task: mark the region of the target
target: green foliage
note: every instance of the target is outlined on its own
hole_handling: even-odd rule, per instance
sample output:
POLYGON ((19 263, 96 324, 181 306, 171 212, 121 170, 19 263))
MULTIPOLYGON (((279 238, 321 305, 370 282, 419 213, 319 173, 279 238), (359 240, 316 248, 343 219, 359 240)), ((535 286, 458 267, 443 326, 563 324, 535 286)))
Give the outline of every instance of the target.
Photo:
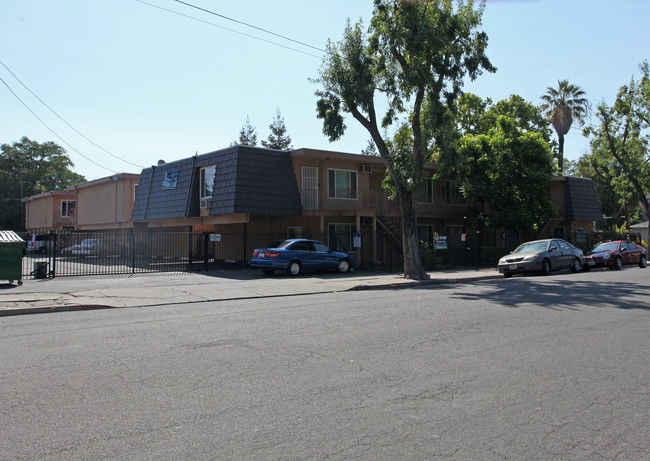
POLYGON ((477 204, 476 215, 489 227, 504 227, 510 230, 526 232, 540 227, 554 212, 546 189, 554 172, 552 156, 548 141, 549 129, 538 109, 515 95, 491 107, 489 102, 482 104, 473 96, 469 96, 473 117, 460 117, 460 122, 471 128, 470 133, 463 137, 458 150, 460 162, 456 167, 465 197, 477 204), (483 108, 484 112, 479 111, 475 108, 483 108))
POLYGON ((231 146, 241 145, 250 146, 257 146, 257 136, 255 127, 250 122, 249 116, 247 116, 240 132, 238 141, 234 141, 231 146))
POLYGON ((634 206, 630 205, 636 201, 645 213, 649 215, 650 207, 646 194, 650 187, 650 152, 648 147, 650 142, 650 73, 647 61, 639 66, 642 75, 640 80, 631 79, 630 83, 620 87, 615 103, 611 107, 604 103, 598 105, 596 114, 601 124, 586 129, 584 133, 590 136, 591 154, 589 158, 590 165, 599 176, 610 184, 611 193, 620 208, 628 218, 634 214, 634 206))
POLYGON ((367 143, 366 148, 362 149, 361 154, 363 155, 376 157, 379 156, 377 149, 373 140, 369 139, 367 143))
POLYGON ((352 25, 348 19, 341 42, 329 42, 318 80, 313 80, 321 87, 317 91, 317 117, 323 120, 323 133, 332 141, 339 139, 346 130, 344 114, 348 113, 368 131, 380 155, 384 159, 403 213, 405 270, 405 277, 418 278, 423 276, 417 245, 417 239, 414 215, 413 191, 420 185, 423 166, 436 152, 444 150, 449 141, 457 141, 450 130, 450 107, 460 95, 465 78, 474 79, 484 71, 496 71, 485 54, 488 40, 487 35, 479 29, 484 9, 484 1, 476 9, 473 1, 402 2, 397 0, 376 0, 368 34, 364 33, 362 23, 352 25), (379 107, 385 107, 383 114, 377 112, 379 107))
POLYGON ((563 171, 564 137, 571 128, 573 121, 577 121, 582 125, 590 109, 590 102, 584 97, 585 93, 579 86, 571 84, 566 80, 558 80, 558 88, 548 87, 546 93, 541 97, 542 101, 540 108, 550 120, 558 136, 559 147, 558 158, 558 167, 561 174, 563 171))
POLYGON ((0 146, 0 207, 0 229, 20 229, 24 226, 20 221, 21 211, 21 178, 22 180, 22 198, 52 190, 65 190, 68 186, 85 181, 84 177, 72 171, 73 163, 66 153, 65 149, 52 142, 39 143, 23 137, 20 141, 0 146))
POLYGON ((261 143, 266 148, 281 150, 289 150, 292 148, 291 141, 291 137, 287 134, 287 130, 285 126, 284 119, 281 115, 279 107, 276 111, 276 116, 270 125, 269 124, 270 133, 267 140, 262 140, 261 143))

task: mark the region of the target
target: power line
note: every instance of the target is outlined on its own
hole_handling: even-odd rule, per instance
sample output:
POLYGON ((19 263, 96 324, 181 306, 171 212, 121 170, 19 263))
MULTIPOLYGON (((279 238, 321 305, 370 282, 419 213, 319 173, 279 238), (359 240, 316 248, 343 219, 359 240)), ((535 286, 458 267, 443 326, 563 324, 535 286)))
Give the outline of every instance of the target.
POLYGON ((251 38, 263 42, 283 48, 299 53, 319 59, 322 57, 320 56, 313 54, 287 46, 281 44, 239 31, 232 29, 207 21, 200 19, 169 9, 141 0, 134 0, 140 3, 180 16, 199 22, 219 28, 231 32, 251 38))
POLYGON ((105 167, 96 162, 80 152, 71 145, 66 141, 51 128, 29 108, 29 107, 11 88, 5 81, 1 76, 0 80, 18 100, 22 103, 24 107, 52 133, 71 149, 84 158, 99 167, 108 171, 115 173, 115 171, 105 167))
POLYGON ((140 168, 145 168, 144 166, 133 163, 118 156, 112 153, 101 146, 97 144, 87 137, 75 128, 56 112, 39 97, 9 69, 5 63, 0 60, 0 62, 15 79, 40 102, 69 127, 78 134, 86 140, 98 148, 107 153, 113 157, 121 161, 140 168))
POLYGON ((177 2, 196 9, 222 18, 231 21, 266 33, 295 43, 304 46, 314 49, 318 51, 325 52, 325 50, 319 48, 314 46, 288 37, 268 30, 245 22, 234 19, 218 13, 214 12, 180 0, 174 0, 177 2))

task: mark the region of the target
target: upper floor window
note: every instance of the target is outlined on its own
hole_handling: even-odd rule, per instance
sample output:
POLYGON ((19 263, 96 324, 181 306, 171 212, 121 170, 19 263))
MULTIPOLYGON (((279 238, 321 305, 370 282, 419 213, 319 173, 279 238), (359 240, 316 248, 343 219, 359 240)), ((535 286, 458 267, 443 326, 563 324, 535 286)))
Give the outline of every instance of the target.
POLYGON ((465 205, 465 200, 461 192, 460 185, 458 181, 448 180, 445 183, 445 203, 449 205, 465 205))
POLYGON ((75 201, 74 201, 65 200, 61 201, 61 217, 69 217, 73 216, 74 211, 75 207, 75 201))
POLYGON ((357 172, 350 170, 342 170, 328 169, 328 197, 338 199, 357 199, 357 172))
POLYGON ((216 170, 216 165, 200 168, 200 198, 211 198, 212 196, 215 176, 216 170))
POLYGON ((416 197, 418 203, 425 203, 429 204, 433 203, 433 181, 430 177, 422 180, 419 187, 417 192, 416 197))

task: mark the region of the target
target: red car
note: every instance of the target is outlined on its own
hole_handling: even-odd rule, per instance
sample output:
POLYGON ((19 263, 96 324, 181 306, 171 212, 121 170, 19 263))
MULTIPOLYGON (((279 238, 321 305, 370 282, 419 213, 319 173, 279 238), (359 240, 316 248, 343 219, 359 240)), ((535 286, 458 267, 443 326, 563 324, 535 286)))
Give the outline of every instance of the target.
POLYGON ((646 250, 644 247, 632 242, 622 241, 612 241, 600 243, 591 251, 585 255, 585 263, 582 270, 587 271, 591 268, 600 267, 608 267, 615 270, 620 270, 625 265, 637 265, 641 268, 647 267, 646 250))

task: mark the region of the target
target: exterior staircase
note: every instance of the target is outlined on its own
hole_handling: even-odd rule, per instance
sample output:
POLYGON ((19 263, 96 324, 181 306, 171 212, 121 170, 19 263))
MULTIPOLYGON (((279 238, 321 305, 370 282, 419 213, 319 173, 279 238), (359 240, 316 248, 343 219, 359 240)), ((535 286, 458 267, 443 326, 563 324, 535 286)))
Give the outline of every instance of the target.
POLYGON ((548 220, 546 224, 542 230, 538 235, 538 239, 545 239, 552 238, 555 230, 559 224, 563 220, 559 215, 555 215, 548 220))
POLYGON ((393 241, 395 246, 401 250, 402 248, 401 218, 395 217, 377 216, 377 223, 383 228, 385 232, 391 235, 393 241))

